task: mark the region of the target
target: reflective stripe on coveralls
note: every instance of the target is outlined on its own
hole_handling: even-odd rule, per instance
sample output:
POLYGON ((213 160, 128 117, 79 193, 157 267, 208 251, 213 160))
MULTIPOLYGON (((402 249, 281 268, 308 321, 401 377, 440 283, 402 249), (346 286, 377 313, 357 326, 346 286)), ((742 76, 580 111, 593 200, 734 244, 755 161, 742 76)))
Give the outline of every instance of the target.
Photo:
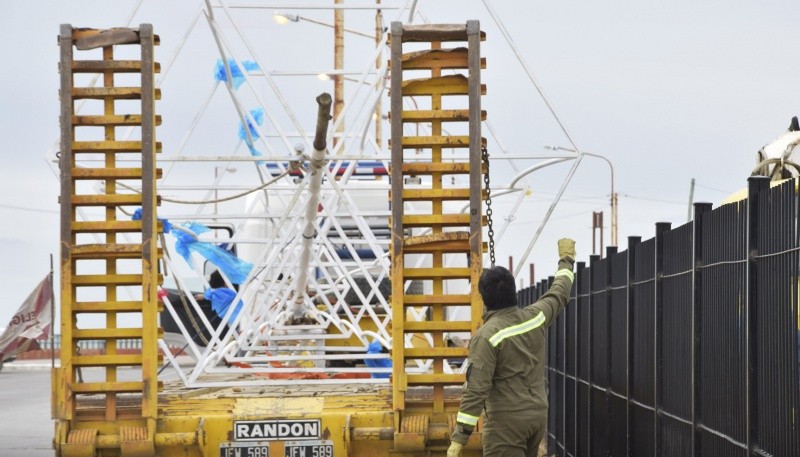
POLYGON ((539 312, 537 316, 525 322, 505 328, 499 331, 489 339, 490 344, 495 347, 504 340, 509 337, 519 335, 534 330, 543 324, 546 319, 543 312, 539 312))
POLYGON ((459 412, 457 416, 457 422, 472 426, 475 426, 477 423, 479 418, 462 412, 459 412))
POLYGON ((554 277, 565 276, 569 278, 571 282, 574 282, 574 275, 573 271, 566 269, 562 269, 558 270, 554 277))

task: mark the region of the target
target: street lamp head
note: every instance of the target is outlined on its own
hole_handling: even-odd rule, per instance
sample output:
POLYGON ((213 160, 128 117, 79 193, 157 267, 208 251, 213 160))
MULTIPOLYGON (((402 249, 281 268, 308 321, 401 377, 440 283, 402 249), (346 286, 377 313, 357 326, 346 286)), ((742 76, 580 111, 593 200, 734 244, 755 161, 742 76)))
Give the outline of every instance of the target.
POLYGON ((331 77, 328 73, 319 73, 318 75, 317 73, 317 78, 322 81, 328 81, 332 78, 331 77))
POLYGON ((273 21, 277 24, 284 25, 290 22, 299 22, 299 15, 293 15, 288 13, 284 13, 276 10, 273 14, 273 21))

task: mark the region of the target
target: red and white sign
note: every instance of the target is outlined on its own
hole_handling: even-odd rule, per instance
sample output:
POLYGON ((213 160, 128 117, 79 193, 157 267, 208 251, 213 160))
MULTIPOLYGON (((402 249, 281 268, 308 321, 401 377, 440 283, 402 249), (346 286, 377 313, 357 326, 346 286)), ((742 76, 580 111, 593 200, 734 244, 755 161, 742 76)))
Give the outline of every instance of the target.
POLYGON ((53 295, 50 275, 48 275, 31 293, 12 317, 5 330, 0 335, 0 361, 14 357, 18 354, 26 351, 35 340, 49 335, 50 326, 52 322, 52 305, 53 295))

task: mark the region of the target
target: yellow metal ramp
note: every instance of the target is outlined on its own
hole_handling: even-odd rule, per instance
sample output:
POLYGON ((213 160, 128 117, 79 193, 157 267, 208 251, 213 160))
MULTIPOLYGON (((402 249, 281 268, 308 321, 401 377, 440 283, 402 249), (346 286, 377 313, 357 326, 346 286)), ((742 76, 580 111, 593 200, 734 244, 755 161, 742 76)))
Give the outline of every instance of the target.
POLYGON ((62 24, 60 33, 61 123, 60 165, 61 173, 61 366, 54 375, 54 417, 57 422, 55 446, 59 456, 154 456, 158 393, 158 307, 157 294, 159 261, 156 180, 160 173, 155 167, 155 154, 160 147, 155 140, 155 125, 160 122, 153 110, 160 93, 154 86, 154 74, 159 68, 152 55, 158 40, 150 25, 106 30, 80 29, 62 24), (125 353, 118 349, 118 340, 140 340, 141 353, 125 353), (122 312, 140 319, 138 328, 119 328, 118 317, 122 312), (103 349, 89 353, 80 343, 89 340, 103 341, 103 349), (134 367, 138 375, 132 380, 120 380, 120 367, 134 367), (84 380, 82 373, 88 370, 100 371, 99 381, 84 380), (136 60, 116 59, 115 53, 129 56, 133 47, 136 60), (141 220, 132 220, 131 213, 141 207, 141 220), (93 87, 88 81, 93 77, 102 84, 93 87), (79 115, 76 106, 88 101, 79 115), (128 394, 135 394, 135 401, 125 401, 128 394))
POLYGON ((465 375, 448 369, 447 361, 461 361, 467 357, 467 348, 450 343, 449 332, 474 332, 480 323, 482 307, 476 287, 482 270, 483 241, 482 176, 486 169, 482 164, 482 150, 486 142, 481 136, 481 121, 486 115, 481 110, 481 95, 486 91, 480 81, 480 71, 484 64, 480 56, 480 42, 484 37, 476 20, 460 25, 405 25, 393 22, 391 32, 391 216, 392 238, 391 247, 393 367, 392 379, 396 429, 395 448, 401 450, 423 447, 427 439, 425 431, 442 425, 448 427, 458 407, 457 398, 446 394, 447 387, 464 384, 465 375), (422 294, 410 294, 407 289, 411 281, 422 285, 422 294), (459 320, 452 320, 454 307, 469 307, 459 320), (460 158, 447 157, 443 151, 453 151, 460 158))

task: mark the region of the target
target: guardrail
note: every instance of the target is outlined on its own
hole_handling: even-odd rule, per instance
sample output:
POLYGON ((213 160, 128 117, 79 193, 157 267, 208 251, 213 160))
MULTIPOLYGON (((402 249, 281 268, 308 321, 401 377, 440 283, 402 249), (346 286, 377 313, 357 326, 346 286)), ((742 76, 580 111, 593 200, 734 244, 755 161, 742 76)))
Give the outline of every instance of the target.
MULTIPOLYGON (((751 177, 747 199, 712 210, 709 203, 695 203, 695 220, 672 230, 669 223, 657 223, 655 237, 645 241, 630 236, 626 252, 610 247, 605 258, 591 256, 590 267, 579 261, 572 296, 567 307, 549 329, 548 346, 549 421, 548 448, 553 456, 616 456, 639 455, 663 456, 800 455, 800 362, 798 351, 798 275, 800 271, 798 203, 794 180, 772 188, 767 178, 751 177)), ((528 304, 547 290, 549 280, 519 292, 521 304, 528 304)))

